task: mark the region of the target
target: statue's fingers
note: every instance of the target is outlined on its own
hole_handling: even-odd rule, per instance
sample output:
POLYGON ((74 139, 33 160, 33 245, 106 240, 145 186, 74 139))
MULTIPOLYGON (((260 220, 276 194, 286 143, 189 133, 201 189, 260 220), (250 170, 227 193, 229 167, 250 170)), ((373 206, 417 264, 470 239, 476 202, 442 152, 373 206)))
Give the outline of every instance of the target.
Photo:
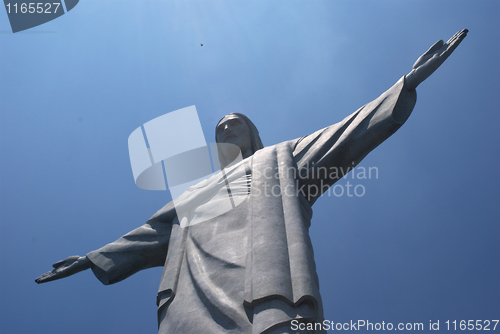
POLYGON ((450 44, 451 44, 457 39, 461 32, 460 31, 456 33, 445 43, 449 45, 450 44))
POLYGON ((456 35, 457 35, 455 40, 454 43, 458 42, 459 43, 467 36, 468 30, 469 29, 463 29, 463 30, 457 33, 456 35))
POLYGON ((446 58, 454 51, 467 35, 468 30, 464 29, 456 34, 455 35, 451 40, 451 42, 447 42, 448 46, 443 52, 441 56, 446 58))
POLYGON ((53 276, 53 271, 50 271, 43 274, 36 279, 35 280, 36 283, 41 284, 39 283, 43 283, 53 280, 51 279, 53 276))
POLYGON ((41 275, 35 279, 35 282, 38 283, 38 284, 43 282, 43 279, 45 274, 43 274, 41 275))
POLYGON ((447 44, 447 49, 456 44, 460 44, 460 43, 466 36, 468 31, 469 30, 465 29, 458 32, 447 41, 446 46, 447 44))
POLYGON ((448 40, 446 44, 452 44, 459 40, 461 41, 467 35, 468 31, 468 29, 463 29, 455 34, 448 40))

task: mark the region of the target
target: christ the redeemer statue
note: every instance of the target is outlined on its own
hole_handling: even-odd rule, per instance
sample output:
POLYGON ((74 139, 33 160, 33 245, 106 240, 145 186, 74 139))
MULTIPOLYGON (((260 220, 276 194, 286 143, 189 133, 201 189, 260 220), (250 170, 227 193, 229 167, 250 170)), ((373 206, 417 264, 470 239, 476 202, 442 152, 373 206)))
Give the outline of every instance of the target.
POLYGON ((264 148, 256 128, 245 115, 231 113, 220 120, 216 127, 216 143, 230 143, 239 147, 244 161, 231 166, 232 153, 220 149, 220 159, 225 171, 188 189, 176 206, 195 203, 192 215, 202 215, 213 208, 203 200, 221 189, 218 185, 230 178, 235 168, 244 168, 243 180, 231 189, 231 196, 244 196, 244 200, 232 210, 196 225, 182 226, 172 202, 163 207, 143 225, 117 240, 84 256, 73 256, 54 264, 54 269, 36 279, 38 284, 66 277, 90 268, 103 284, 114 284, 141 270, 157 266, 164 266, 157 299, 158 309, 159 333, 211 334, 228 333, 322 333, 323 312, 312 247, 308 231, 312 212, 311 207, 320 195, 339 179, 343 174, 316 171, 346 171, 353 168, 370 152, 402 126, 409 116, 416 102, 416 87, 435 71, 447 58, 466 36, 468 30, 461 30, 447 42, 439 41, 417 60, 412 70, 378 98, 362 107, 340 122, 303 137, 264 148), (301 330, 292 325, 302 323, 301 330))

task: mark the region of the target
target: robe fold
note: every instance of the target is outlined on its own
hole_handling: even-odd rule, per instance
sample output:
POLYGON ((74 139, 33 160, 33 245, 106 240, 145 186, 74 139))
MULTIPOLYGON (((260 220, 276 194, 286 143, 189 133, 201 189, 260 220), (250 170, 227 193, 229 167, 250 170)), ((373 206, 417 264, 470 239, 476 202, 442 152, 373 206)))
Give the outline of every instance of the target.
MULTIPOLYGON (((88 254, 94 274, 104 284, 116 283, 141 270, 156 266, 164 266, 157 299, 160 333, 289 333, 291 320, 317 323, 323 321, 323 311, 312 247, 308 231, 312 215, 311 206, 325 191, 348 171, 355 167, 367 154, 395 132, 408 118, 416 101, 416 92, 405 89, 403 76, 393 87, 340 122, 307 136, 261 149, 235 167, 244 169, 244 177, 231 194, 240 198, 239 205, 221 215, 193 225, 181 225, 179 220, 189 219, 178 216, 172 202, 160 210, 145 224, 114 242, 88 254)), ((222 179, 220 175, 216 175, 187 190, 176 203, 181 205, 183 196, 186 202, 215 197, 222 179)), ((201 214, 204 209, 193 210, 190 220, 201 214)), ((325 332, 319 329, 312 333, 325 332)))

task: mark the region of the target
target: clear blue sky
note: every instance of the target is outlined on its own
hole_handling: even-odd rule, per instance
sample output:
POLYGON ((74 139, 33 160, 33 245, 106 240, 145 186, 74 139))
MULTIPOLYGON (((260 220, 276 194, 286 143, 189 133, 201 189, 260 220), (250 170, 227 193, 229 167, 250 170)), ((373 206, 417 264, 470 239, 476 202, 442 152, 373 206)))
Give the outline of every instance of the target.
POLYGON ((225 113, 241 112, 249 116, 259 128, 265 146, 308 134, 338 121, 375 98, 408 72, 417 58, 439 39, 447 40, 457 31, 467 27, 471 33, 438 71, 418 88, 417 105, 406 125, 362 161, 361 166, 378 168, 379 178, 342 180, 339 184, 362 184, 367 191, 363 197, 324 197, 315 204, 311 230, 326 318, 335 322, 364 320, 395 323, 440 321, 442 332, 447 320, 483 320, 500 318, 500 130, 499 102, 500 46, 500 1, 442 1, 198 1, 82 0, 71 12, 49 23, 12 35, 5 10, 0 12, 0 333, 47 333, 140 334, 156 332, 156 295, 162 268, 141 272, 114 286, 104 286, 88 271, 60 281, 37 285, 33 279, 50 269, 52 263, 71 255, 83 255, 138 227, 169 200, 167 193, 141 190, 134 185, 126 140, 134 129, 159 115, 195 104, 208 142, 213 142, 214 125, 225 113))

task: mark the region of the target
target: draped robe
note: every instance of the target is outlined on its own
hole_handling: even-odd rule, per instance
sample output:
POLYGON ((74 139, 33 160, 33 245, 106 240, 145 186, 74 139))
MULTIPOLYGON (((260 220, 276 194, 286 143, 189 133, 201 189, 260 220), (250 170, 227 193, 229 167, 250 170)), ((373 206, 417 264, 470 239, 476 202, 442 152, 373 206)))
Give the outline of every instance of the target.
MULTIPOLYGON (((234 196, 246 196, 240 205, 223 214, 198 224, 182 227, 172 202, 161 209, 143 225, 110 244, 86 255, 93 264, 92 271, 103 284, 116 283, 141 270, 156 266, 164 266, 157 299, 159 328, 159 333, 289 333, 292 319, 307 323, 320 323, 324 318, 312 247, 308 231, 312 215, 311 204, 346 172, 358 164, 367 154, 395 132, 408 118, 416 101, 416 92, 405 89, 404 76, 392 87, 375 100, 362 107, 340 122, 307 136, 261 149, 242 162, 240 167, 245 169, 244 177, 234 196), (317 173, 322 168, 328 172, 334 169, 343 173, 317 173)), ((221 182, 222 178, 217 175, 187 190, 186 198, 194 200, 210 193, 210 187, 221 182)))

